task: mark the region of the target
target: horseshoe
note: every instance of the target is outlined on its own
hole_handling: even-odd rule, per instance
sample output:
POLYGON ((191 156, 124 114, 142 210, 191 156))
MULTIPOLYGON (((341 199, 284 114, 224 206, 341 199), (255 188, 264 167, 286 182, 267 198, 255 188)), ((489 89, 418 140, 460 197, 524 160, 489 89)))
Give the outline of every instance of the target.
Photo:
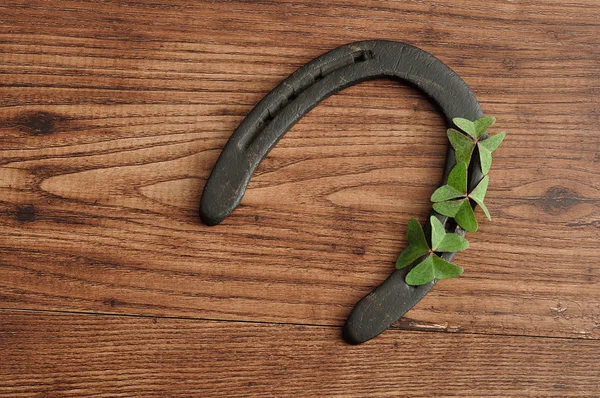
MULTIPOLYGON (((235 130, 220 155, 205 186, 200 202, 200 216, 203 223, 210 226, 218 224, 238 206, 254 171, 269 152, 290 128, 309 111, 324 99, 345 88, 367 80, 379 78, 389 78, 407 82, 418 88, 436 104, 444 115, 448 127, 453 127, 452 118, 459 117, 475 120, 484 115, 473 93, 462 79, 441 61, 425 51, 405 43, 379 40, 357 42, 339 47, 316 58, 308 63, 284 80, 258 103, 235 130)), ((413 287, 405 283, 405 276, 411 269, 407 267, 395 271, 380 285, 356 304, 343 327, 343 337, 348 343, 357 344, 370 340, 384 331, 420 301, 434 286, 435 280, 425 285, 413 287)), ((448 174, 456 162, 453 148, 449 144, 443 177, 443 184, 447 181, 448 174)), ((464 236, 464 231, 451 220, 434 212, 449 232, 455 232, 464 236)), ((480 164, 472 162, 470 186, 483 179, 480 164)), ((443 258, 450 262, 455 253, 444 253, 443 258)))

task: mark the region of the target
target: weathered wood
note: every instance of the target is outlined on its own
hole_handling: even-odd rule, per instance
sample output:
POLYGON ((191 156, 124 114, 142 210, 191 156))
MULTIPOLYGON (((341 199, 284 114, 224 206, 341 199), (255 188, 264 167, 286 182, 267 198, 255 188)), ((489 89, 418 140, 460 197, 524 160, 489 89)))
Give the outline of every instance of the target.
POLYGON ((11 350, 4 350, 0 364, 0 394, 13 397, 36 396, 174 396, 307 396, 424 396, 516 396, 593 396, 600 392, 600 346, 597 341, 527 337, 388 331, 376 339, 361 346, 349 346, 340 340, 338 328, 227 322, 218 322, 114 316, 55 315, 5 311, 0 324, 0 343, 11 350))
POLYGON ((467 269, 462 278, 442 283, 400 324, 471 332, 599 338, 600 286, 596 255, 599 235, 600 171, 599 99, 600 12, 594 1, 560 2, 438 2, 387 3, 377 7, 353 3, 188 2, 112 4, 64 1, 31 3, 14 1, 0 6, 0 307, 88 311, 314 324, 341 325, 354 303, 389 274, 398 253, 405 246, 404 230, 410 216, 424 219, 430 208, 428 198, 439 182, 446 143, 441 116, 415 90, 387 81, 365 83, 326 100, 291 131, 262 164, 238 210, 222 226, 207 228, 196 217, 200 191, 225 141, 247 111, 282 78, 313 57, 340 44, 369 37, 404 40, 430 51, 456 70, 476 92, 485 112, 496 116, 509 135, 494 159, 488 202, 495 219, 470 236, 471 248, 455 260, 467 269))
POLYGON ((532 0, 365 2, 352 0, 99 2, 10 0, 0 3, 0 365, 0 396, 327 396, 597 396, 600 392, 600 275, 596 254, 600 233, 600 83, 600 10, 596 0, 532 0), (424 220, 430 209, 429 196, 439 183, 446 146, 443 121, 435 108, 413 89, 390 81, 367 82, 329 98, 293 128, 260 166, 239 209, 218 228, 200 225, 196 211, 205 181, 228 136, 260 98, 294 70, 321 53, 348 42, 375 38, 405 41, 429 51, 458 72, 476 94, 485 112, 498 117, 498 128, 510 132, 495 157, 487 201, 495 220, 468 237, 472 246, 455 260, 467 270, 461 278, 442 282, 392 330, 360 347, 344 345, 340 327, 354 303, 391 272, 395 258, 405 245, 404 231, 411 216, 424 220), (89 312, 85 314, 56 314, 15 309, 89 312))
POLYGON ((424 219, 429 210, 429 196, 439 182, 446 143, 443 124, 435 109, 414 90, 388 81, 365 83, 328 99, 298 124, 266 159, 251 184, 241 207, 221 226, 207 229, 197 221, 197 207, 202 186, 226 139, 248 110, 285 76, 320 53, 346 42, 373 37, 407 41, 433 53, 458 72, 476 92, 485 111, 499 118, 498 126, 510 133, 494 159, 488 202, 495 219, 470 236, 471 248, 455 260, 467 269, 462 278, 442 283, 398 326, 433 328, 483 333, 599 338, 600 279, 595 252, 599 236, 600 172, 599 98, 600 10, 594 1, 497 2, 406 2, 365 5, 359 2, 177 2, 112 4, 70 1, 36 2, 12 1, 0 7, 0 307, 88 311, 313 324, 340 325, 355 302, 390 273, 395 257, 405 245, 404 230, 410 216, 424 219))

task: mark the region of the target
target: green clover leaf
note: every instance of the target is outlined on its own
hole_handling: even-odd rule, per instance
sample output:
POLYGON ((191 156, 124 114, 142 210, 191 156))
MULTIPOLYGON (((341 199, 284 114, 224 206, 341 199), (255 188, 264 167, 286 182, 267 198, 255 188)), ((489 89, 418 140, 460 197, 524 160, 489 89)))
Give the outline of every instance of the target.
POLYGON ((495 123, 496 119, 493 117, 485 116, 475 121, 471 121, 467 119, 461 118, 454 118, 453 121, 455 125, 475 139, 479 139, 484 132, 495 123))
POLYGON ((430 216, 431 232, 431 248, 428 243, 420 223, 414 218, 410 220, 407 230, 407 237, 410 245, 400 254, 396 264, 396 268, 401 269, 422 258, 412 270, 406 275, 406 283, 414 286, 426 284, 436 279, 443 279, 455 277, 462 274, 463 269, 442 259, 436 252, 456 252, 464 250, 468 248, 469 242, 463 237, 454 233, 446 233, 443 224, 434 216, 430 216))
POLYGON ((502 132, 494 136, 481 140, 480 139, 484 132, 495 123, 496 118, 487 116, 474 121, 462 118, 454 118, 453 122, 463 132, 451 128, 447 130, 447 135, 451 144, 454 149, 457 162, 464 162, 468 165, 470 161, 474 150, 477 145, 481 166, 483 174, 487 174, 491 168, 492 160, 492 152, 496 150, 505 137, 506 133, 502 132))
POLYGON ((407 229, 407 236, 409 245, 399 256, 396 263, 396 268, 400 269, 410 264, 430 251, 421 225, 414 217, 409 222, 407 229))
POLYGON ((440 214, 454 218, 458 225, 465 230, 471 232, 477 231, 478 225, 470 200, 471 199, 481 207, 487 218, 491 221, 490 213, 484 203, 485 196, 490 178, 486 175, 471 192, 467 192, 467 165, 464 161, 457 164, 452 170, 449 175, 447 184, 437 189, 430 198, 433 203, 433 209, 440 214))
MULTIPOLYGON (((504 140, 506 134, 503 132, 493 136, 482 138, 487 129, 495 123, 495 118, 487 116, 474 121, 462 118, 454 118, 453 122, 458 129, 447 129, 447 135, 455 152, 456 164, 449 174, 446 184, 438 188, 432 195, 433 209, 439 214, 453 218, 460 227, 469 232, 477 231, 478 225, 473 208, 474 203, 481 207, 487 218, 491 221, 491 216, 484 202, 489 182, 488 174, 492 163, 492 154, 504 140), (475 148, 479 156, 480 164, 484 176, 469 193, 468 170, 475 148)), ((462 274, 462 268, 450 263, 441 257, 441 253, 451 253, 464 250, 470 245, 465 238, 455 233, 447 233, 443 225, 436 216, 430 216, 430 239, 427 238, 421 225, 415 218, 411 219, 408 225, 407 234, 409 245, 399 256, 396 263, 396 268, 401 269, 412 264, 413 268, 407 273, 405 280, 408 285, 417 286, 429 283, 436 279, 452 278, 462 274)))

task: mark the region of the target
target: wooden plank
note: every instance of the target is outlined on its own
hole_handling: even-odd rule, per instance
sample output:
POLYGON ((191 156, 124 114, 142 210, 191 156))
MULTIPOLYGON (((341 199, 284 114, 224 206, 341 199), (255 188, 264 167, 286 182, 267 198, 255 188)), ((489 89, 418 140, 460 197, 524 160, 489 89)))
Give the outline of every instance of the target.
POLYGON ((424 396, 496 396, 500 397, 551 396, 597 396, 600 392, 600 346, 597 341, 548 338, 389 331, 375 340, 360 346, 350 346, 341 341, 339 328, 229 322, 219 322, 114 316, 59 315, 2 311, 0 315, 0 343, 8 348, 0 362, 0 394, 13 397, 30 396, 225 396, 424 396))
POLYGON ((129 2, 125 5, 78 1, 13 1, 0 8, 0 307, 67 310, 329 325, 341 325, 354 303, 386 277, 405 243, 404 230, 410 216, 423 220, 431 207, 428 198, 439 182, 446 144, 443 122, 432 105, 411 88, 385 81, 365 83, 326 100, 291 131, 260 167, 241 206, 221 227, 202 227, 196 215, 201 189, 227 137, 255 103, 284 77, 320 53, 350 41, 374 37, 408 41, 435 54, 463 76, 476 93, 486 113, 495 115, 509 136, 495 157, 488 200, 495 219, 470 236, 471 248, 456 260, 467 269, 462 278, 443 282, 397 326, 484 333, 600 338, 600 277, 594 253, 600 234, 600 137, 599 133, 600 10, 594 1, 506 1, 485 2, 455 1, 386 3, 378 6, 346 1, 320 2, 129 2))

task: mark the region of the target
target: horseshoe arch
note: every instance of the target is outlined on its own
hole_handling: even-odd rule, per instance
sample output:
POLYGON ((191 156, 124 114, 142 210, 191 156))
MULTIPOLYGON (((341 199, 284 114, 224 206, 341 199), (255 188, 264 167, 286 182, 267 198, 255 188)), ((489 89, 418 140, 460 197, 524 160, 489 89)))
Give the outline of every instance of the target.
MULTIPOLYGON (((371 40, 352 43, 337 48, 314 59, 284 80, 261 100, 234 131, 219 157, 205 186, 200 202, 200 218, 208 226, 217 225, 237 207, 256 168, 276 144, 294 124, 324 99, 345 88, 370 79, 389 78, 407 82, 418 88, 436 104, 444 116, 448 127, 453 127, 452 118, 459 117, 475 120, 484 115, 473 93, 462 79, 441 61, 425 51, 405 43, 379 40, 371 40)), ((404 278, 410 268, 406 267, 395 271, 380 285, 356 304, 345 324, 343 334, 346 341, 352 344, 362 343, 378 335, 400 318, 431 290, 436 281, 417 287, 406 285, 404 278)), ((449 144, 443 178, 444 184, 455 162, 454 151, 449 144)), ((464 231, 446 218, 434 212, 449 232, 455 232, 464 235, 464 231)), ((480 165, 473 161, 470 185, 477 183, 483 176, 480 165)), ((454 253, 444 253, 443 258, 450 262, 454 253)))

